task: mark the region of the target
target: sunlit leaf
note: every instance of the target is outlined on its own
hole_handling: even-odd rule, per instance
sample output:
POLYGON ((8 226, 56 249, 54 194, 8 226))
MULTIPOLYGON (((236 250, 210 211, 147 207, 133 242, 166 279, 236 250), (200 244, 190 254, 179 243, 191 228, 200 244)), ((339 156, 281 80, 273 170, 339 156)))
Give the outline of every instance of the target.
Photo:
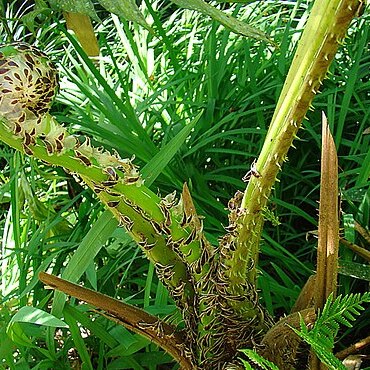
POLYGON ((150 30, 150 27, 143 16, 138 7, 135 0, 99 0, 99 3, 108 11, 124 18, 127 20, 136 22, 146 28, 150 30))
POLYGON ((203 112, 201 112, 191 123, 186 126, 164 147, 152 158, 142 170, 141 172, 147 186, 150 186, 158 176, 165 168, 189 135, 191 131, 199 120, 203 112))
POLYGON ((56 9, 57 10, 83 14, 87 15, 96 20, 99 19, 95 11, 93 3, 89 0, 48 0, 52 8, 56 9))
POLYGON ((248 37, 254 38, 260 40, 268 41, 269 40, 266 34, 259 30, 227 14, 205 2, 202 0, 171 0, 172 2, 181 7, 197 11, 203 14, 211 17, 236 33, 248 37))
POLYGON ((20 322, 36 324, 51 327, 68 327, 68 325, 61 320, 50 314, 40 309, 34 307, 28 306, 24 306, 14 315, 10 321, 10 324, 20 322))

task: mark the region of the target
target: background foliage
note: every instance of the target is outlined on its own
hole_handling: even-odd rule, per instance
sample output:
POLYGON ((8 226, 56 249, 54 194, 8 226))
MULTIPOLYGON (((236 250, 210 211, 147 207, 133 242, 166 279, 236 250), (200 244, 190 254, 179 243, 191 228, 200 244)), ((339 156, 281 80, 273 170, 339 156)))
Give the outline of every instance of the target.
MULTIPOLYGON (((95 7, 101 21, 94 24, 103 57, 92 62, 66 30, 61 13, 45 10, 39 14, 31 2, 5 2, 2 17, 1 42, 7 41, 5 23, 15 39, 33 43, 49 54, 61 72, 61 89, 52 113, 74 132, 89 134, 95 143, 118 151, 122 157, 136 156, 135 162, 142 168, 159 152, 169 163, 160 176, 151 178, 151 170, 143 173, 153 189, 164 195, 188 182, 199 214, 207 215, 205 227, 210 241, 216 242, 227 222, 226 204, 229 198, 245 186, 241 179, 260 150, 298 38, 308 14, 311 1, 268 1, 222 7, 228 12, 266 32, 277 43, 278 47, 238 36, 201 14, 178 8, 171 3, 145 0, 141 4, 142 11, 155 33, 95 7), (202 111, 201 117, 184 144, 173 154, 164 146, 202 111)), ((52 296, 38 284, 37 273, 51 265, 54 273, 81 274, 85 285, 145 308, 148 312, 179 320, 173 304, 148 263, 128 236, 105 214, 94 196, 70 175, 23 156, 0 144, 0 224, 2 236, 1 267, 0 356, 3 368, 34 368, 139 369, 172 368, 171 359, 145 340, 89 311, 86 305, 73 306, 73 299, 64 310, 64 316, 71 329, 58 328, 56 332, 58 340, 54 343, 51 326, 36 326, 22 321, 32 321, 27 312, 12 321, 6 335, 6 329, 13 314, 26 305, 46 309, 52 296)), ((366 12, 363 17, 355 20, 346 43, 337 56, 320 94, 314 101, 315 110, 309 112, 295 150, 291 150, 272 197, 262 245, 260 285, 261 297, 269 311, 276 316, 289 312, 305 281, 314 270, 317 220, 321 118, 321 110, 325 110, 336 142, 339 158, 343 233, 348 240, 360 245, 366 244, 355 231, 354 221, 369 227, 370 192, 368 182, 370 172, 369 131, 370 112, 369 77, 369 18, 366 12)), ((342 249, 340 287, 342 294, 367 291, 369 281, 354 263, 364 263, 348 249, 342 249)), ((365 310, 351 332, 350 341, 369 328, 369 311, 365 310)), ((60 295, 52 304, 55 313, 63 300, 60 295)), ((338 350, 349 343, 345 339, 337 344, 338 350)))

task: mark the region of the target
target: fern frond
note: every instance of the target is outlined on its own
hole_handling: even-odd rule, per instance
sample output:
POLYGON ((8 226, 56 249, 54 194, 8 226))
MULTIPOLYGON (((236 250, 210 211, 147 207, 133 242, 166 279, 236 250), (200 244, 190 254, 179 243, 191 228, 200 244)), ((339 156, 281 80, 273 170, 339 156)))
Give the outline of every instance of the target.
POLYGON ((318 314, 318 318, 310 333, 313 337, 325 335, 330 337, 334 341, 339 329, 340 325, 352 327, 352 323, 364 308, 362 304, 370 301, 370 292, 363 294, 351 294, 344 296, 338 296, 333 302, 333 295, 329 296, 325 305, 321 313, 318 314))
POLYGON ((364 308, 362 304, 370 302, 370 292, 362 294, 351 294, 344 296, 338 296, 334 301, 332 295, 329 296, 322 312, 319 312, 316 322, 311 330, 307 327, 303 319, 300 320, 300 330, 292 328, 303 340, 311 346, 320 360, 331 369, 336 370, 344 370, 347 368, 331 353, 334 346, 334 341, 341 325, 348 327, 352 327, 352 323, 364 308))
MULTIPOLYGON (((254 351, 250 349, 244 349, 240 351, 245 354, 249 359, 252 362, 260 366, 262 369, 267 370, 279 370, 279 368, 274 364, 258 354, 254 351)), ((246 361, 242 359, 241 360, 242 362, 245 367, 246 370, 253 370, 253 369, 250 364, 246 361)))
POLYGON ((346 368, 343 364, 339 359, 335 357, 331 350, 332 346, 330 342, 325 336, 314 338, 308 333, 303 333, 293 328, 293 329, 304 341, 310 345, 321 362, 328 366, 332 370, 346 370, 346 368))

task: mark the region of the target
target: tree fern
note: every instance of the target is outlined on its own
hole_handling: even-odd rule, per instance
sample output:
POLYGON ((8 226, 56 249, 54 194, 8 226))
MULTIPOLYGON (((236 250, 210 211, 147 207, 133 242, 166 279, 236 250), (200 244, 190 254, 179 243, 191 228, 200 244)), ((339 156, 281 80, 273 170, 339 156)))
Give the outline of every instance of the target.
POLYGON ((292 329, 307 343, 312 347, 319 359, 331 369, 346 369, 344 365, 333 355, 332 350, 334 346, 334 340, 338 333, 340 325, 352 327, 352 323, 364 308, 361 304, 370 302, 370 293, 366 293, 362 295, 358 294, 353 294, 337 297, 334 301, 332 295, 329 296, 325 305, 322 311, 319 315, 311 330, 307 327, 302 318, 300 322, 301 330, 292 329))

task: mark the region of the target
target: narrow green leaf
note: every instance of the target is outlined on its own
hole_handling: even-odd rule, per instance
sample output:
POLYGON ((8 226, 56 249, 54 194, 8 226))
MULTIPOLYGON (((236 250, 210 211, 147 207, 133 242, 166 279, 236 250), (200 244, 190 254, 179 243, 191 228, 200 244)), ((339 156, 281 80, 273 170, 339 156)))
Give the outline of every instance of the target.
MULTIPOLYGON (((1 342, 0 349, 0 362, 5 365, 8 365, 13 364, 14 359, 13 358, 14 348, 14 344, 6 333, 5 328, 1 328, 0 333, 0 344, 1 342)), ((6 368, 4 367, 0 367, 1 370, 6 368)))
POLYGON ((204 112, 200 112, 191 123, 187 125, 173 138, 145 165, 141 171, 142 176, 145 181, 145 185, 149 187, 159 175, 168 164, 174 156, 189 135, 191 131, 195 126, 204 112))
POLYGON ((69 327, 73 340, 73 342, 76 348, 82 362, 82 369, 90 370, 94 370, 90 359, 90 356, 86 347, 84 340, 81 335, 80 329, 77 324, 76 320, 70 315, 68 311, 64 311, 65 317, 66 322, 68 323, 69 327))
POLYGON ((275 198, 274 199, 274 203, 275 201, 278 205, 283 207, 289 210, 293 213, 296 214, 305 219, 312 224, 312 225, 317 226, 317 220, 300 208, 294 205, 279 199, 275 198))
POLYGON ((254 38, 258 40, 270 41, 266 34, 259 30, 227 14, 205 2, 202 0, 171 0, 172 2, 181 7, 197 11, 203 14, 211 17, 215 20, 222 24, 226 27, 230 29, 235 33, 240 34, 244 36, 254 38))
POLYGON ((10 322, 6 330, 9 337, 13 342, 19 346, 36 349, 39 352, 45 357, 52 360, 52 356, 49 351, 45 349, 35 345, 34 339, 29 338, 25 331, 27 327, 24 323, 18 322, 10 322))
POLYGON ((138 335, 133 335, 129 337, 132 341, 131 343, 127 345, 123 344, 119 345, 107 353, 107 356, 116 357, 123 357, 130 356, 135 353, 144 348, 150 343, 147 339, 138 335))
POLYGON ((370 177, 370 151, 368 151, 365 157, 359 170, 359 175, 356 181, 356 186, 362 186, 367 185, 370 177))
POLYGON ((348 214, 344 213, 343 215, 344 235, 345 239, 352 243, 355 243, 355 221, 353 215, 354 214, 348 214))
POLYGON ((36 0, 34 8, 30 11, 22 15, 21 18, 22 23, 33 33, 35 32, 35 26, 37 23, 37 21, 35 25, 35 23, 36 18, 41 15, 45 15, 49 14, 52 10, 48 6, 44 0, 36 0))
POLYGON ((36 324, 51 327, 63 327, 65 328, 69 326, 64 322, 53 315, 46 312, 40 309, 34 307, 28 306, 24 306, 10 319, 9 326, 13 323, 20 322, 36 324))
MULTIPOLYGON (((117 110, 113 113, 118 114, 119 122, 125 122, 125 126, 124 129, 136 135, 140 138, 145 155, 145 159, 157 151, 157 150, 151 139, 139 120, 133 107, 129 104, 125 104, 120 97, 118 97, 115 90, 109 85, 104 76, 102 76, 94 64, 86 54, 77 41, 73 36, 63 30, 63 31, 79 55, 83 62, 101 86, 109 98, 104 102, 107 103, 110 99, 110 104, 116 104, 117 110)), ((91 99, 92 95, 90 93, 89 98, 91 99)), ((102 98, 101 94, 98 98, 102 98)), ((82 83, 80 87, 82 87, 82 83)))
MULTIPOLYGON (((90 264, 112 234, 116 228, 118 223, 110 211, 106 210, 94 224, 84 238, 75 252, 68 264, 62 275, 63 278, 71 282, 75 282, 83 275, 90 264)), ((57 316, 61 316, 65 300, 65 295, 58 291, 56 291, 53 303, 53 308, 52 312, 57 316)))
POLYGON ((109 348, 113 348, 117 346, 118 342, 100 323, 96 321, 92 321, 89 317, 89 313, 84 313, 80 311, 81 306, 78 308, 73 307, 67 303, 64 308, 63 312, 67 312, 70 317, 79 322, 86 328, 103 343, 107 345, 109 348))
POLYGON ((33 347, 34 349, 35 345, 33 343, 26 335, 18 322, 13 322, 15 323, 9 323, 8 327, 7 328, 7 333, 10 339, 15 343, 21 346, 29 347, 33 347))

